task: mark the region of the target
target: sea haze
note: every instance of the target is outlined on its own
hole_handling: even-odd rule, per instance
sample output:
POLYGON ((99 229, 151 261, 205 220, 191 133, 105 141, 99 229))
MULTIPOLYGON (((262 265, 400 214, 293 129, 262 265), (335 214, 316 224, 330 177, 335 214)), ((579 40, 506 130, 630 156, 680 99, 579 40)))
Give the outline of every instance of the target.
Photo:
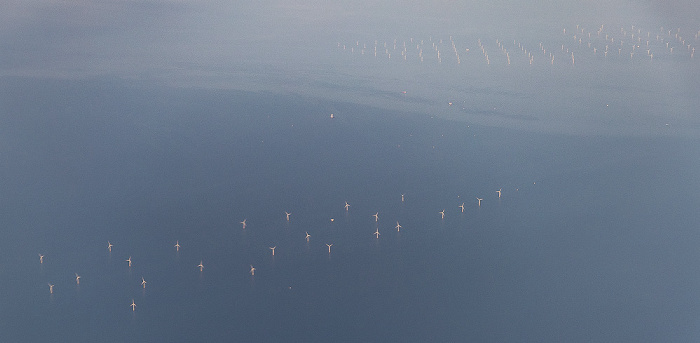
POLYGON ((3 227, 0 245, 0 341, 113 341, 214 342, 219 341, 494 342, 629 341, 633 342, 694 341, 700 337, 700 271, 696 262, 700 260, 698 140, 657 135, 644 137, 546 134, 492 127, 291 94, 184 88, 106 78, 77 81, 4 77, 0 84, 3 92, 0 133, 0 223, 3 227), (55 284, 53 296, 46 283, 55 284), (74 273, 82 275, 77 287, 74 273))

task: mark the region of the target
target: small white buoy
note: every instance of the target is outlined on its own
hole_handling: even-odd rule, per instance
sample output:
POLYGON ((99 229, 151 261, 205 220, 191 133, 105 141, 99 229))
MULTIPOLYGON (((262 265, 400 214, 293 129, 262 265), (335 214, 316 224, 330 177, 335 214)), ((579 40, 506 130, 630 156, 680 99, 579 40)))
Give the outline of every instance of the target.
POLYGON ((331 120, 332 119, 334 118, 334 114, 332 112, 330 115, 331 120))

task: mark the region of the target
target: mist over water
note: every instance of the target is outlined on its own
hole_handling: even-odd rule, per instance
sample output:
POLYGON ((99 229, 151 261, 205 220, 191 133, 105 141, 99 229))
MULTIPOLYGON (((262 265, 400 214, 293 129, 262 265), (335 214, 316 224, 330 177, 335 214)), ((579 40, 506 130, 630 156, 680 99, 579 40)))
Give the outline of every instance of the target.
POLYGON ((55 4, 24 4, 11 2, 3 21, 6 34, 0 45, 7 53, 0 64, 1 75, 80 79, 103 76, 189 88, 255 90, 327 100, 364 104, 389 110, 409 111, 490 126, 522 129, 537 132, 581 134, 698 136, 697 107, 698 58, 689 58, 688 46, 698 46, 698 5, 688 1, 669 3, 591 2, 524 3, 516 1, 500 1, 487 4, 443 2, 365 2, 344 4, 269 2, 258 4, 211 4, 202 7, 185 1, 132 7, 118 4, 80 4, 78 10, 55 4), (388 60, 381 49, 377 58, 338 49, 338 43, 347 47, 360 42, 370 47, 388 42, 395 58, 388 60), (410 39, 426 41, 424 63, 418 63, 410 39), (443 60, 438 65, 429 50, 430 42, 439 42, 443 60), (453 38, 463 63, 456 65, 449 40, 453 38), (401 64, 399 51, 406 41, 409 60, 401 64), (487 65, 476 43, 480 40, 492 63, 487 65), (574 52, 576 65, 572 67, 570 52, 574 52), (400 45, 399 50, 392 49, 394 40, 400 45), (506 51, 512 63, 506 64, 506 51))
POLYGON ((357 2, 342 4, 276 2, 219 4, 181 1, 123 5, 116 3, 7 3, 0 12, 0 216, 0 341, 145 341, 180 342, 275 341, 549 342, 576 341, 681 342, 697 340, 700 308, 698 261, 699 224, 698 62, 691 49, 698 43, 697 3, 549 3, 357 2))

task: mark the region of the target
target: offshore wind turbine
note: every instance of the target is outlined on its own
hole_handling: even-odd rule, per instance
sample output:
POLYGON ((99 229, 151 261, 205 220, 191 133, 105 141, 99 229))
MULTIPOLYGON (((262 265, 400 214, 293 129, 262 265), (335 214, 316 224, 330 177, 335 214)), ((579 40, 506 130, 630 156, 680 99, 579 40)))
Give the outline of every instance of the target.
POLYGON ((402 227, 397 220, 395 228, 397 228, 397 232, 400 232, 400 228, 402 227))

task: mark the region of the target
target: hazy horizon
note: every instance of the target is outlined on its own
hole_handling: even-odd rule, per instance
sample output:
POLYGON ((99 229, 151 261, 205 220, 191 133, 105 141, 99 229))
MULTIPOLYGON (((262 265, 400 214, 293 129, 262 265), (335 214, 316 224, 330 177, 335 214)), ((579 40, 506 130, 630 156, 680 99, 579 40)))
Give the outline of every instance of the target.
MULTIPOLYGON (((393 108, 490 125, 541 131, 579 134, 674 135, 698 138, 700 125, 696 119, 700 105, 693 97, 698 88, 700 58, 680 58, 681 46, 676 46, 676 59, 664 61, 661 41, 651 50, 656 53, 656 63, 641 62, 646 53, 638 50, 639 61, 586 61, 590 52, 577 46, 578 68, 562 68, 570 56, 557 48, 562 44, 575 48, 561 31, 568 28, 570 36, 577 26, 594 33, 603 24, 606 33, 618 33, 621 27, 633 33, 632 26, 657 34, 661 27, 680 31, 689 44, 698 45, 699 22, 693 20, 700 11, 697 3, 633 2, 560 2, 531 4, 514 1, 482 3, 373 1, 344 3, 270 1, 228 4, 218 2, 160 1, 137 3, 110 2, 6 2, 2 17, 0 75, 73 79, 106 77, 187 88, 257 90, 393 108), (474 59, 457 66, 446 61, 441 67, 389 64, 385 61, 351 58, 336 49, 336 45, 355 42, 427 40, 431 37, 446 40, 453 36, 461 49, 470 48, 473 56, 479 38, 490 51, 495 65, 488 66, 474 59), (532 67, 521 65, 504 70, 494 42, 521 42, 534 53, 539 42, 555 53, 556 65, 549 66, 549 57, 536 58, 532 67), (605 107, 618 101, 616 110, 627 114, 612 122, 605 120, 605 107), (440 105, 466 102, 464 114, 440 105), (493 111, 505 114, 496 119, 468 113, 493 111), (482 96, 497 88, 520 94, 482 96), (517 121, 518 112, 524 112, 540 121, 517 121), (566 103, 541 106, 555 99, 566 103), (408 102, 396 97, 405 90, 408 102), (585 113, 576 113, 578 108, 587 108, 585 113)), ((513 56, 518 47, 508 46, 513 56)))
POLYGON ((691 1, 483 2, 358 1, 341 3, 289 1, 11 1, 0 4, 0 221, 0 341, 93 341, 406 342, 560 342, 564 341, 685 342, 700 338, 699 251, 700 203, 700 58, 693 49, 700 46, 700 3, 691 1))

